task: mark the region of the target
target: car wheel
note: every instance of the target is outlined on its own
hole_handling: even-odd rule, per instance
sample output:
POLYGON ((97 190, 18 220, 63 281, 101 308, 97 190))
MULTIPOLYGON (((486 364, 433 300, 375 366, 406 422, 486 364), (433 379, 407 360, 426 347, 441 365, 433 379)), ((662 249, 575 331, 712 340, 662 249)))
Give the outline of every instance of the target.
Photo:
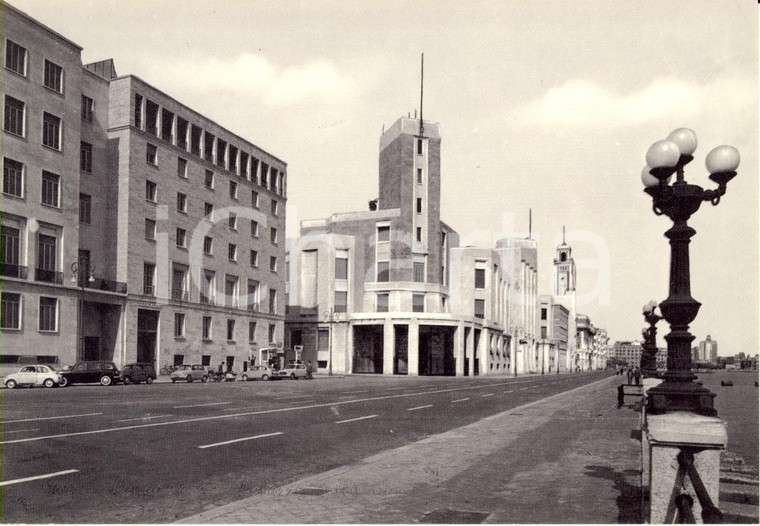
POLYGON ((62 379, 60 383, 59 384, 60 387, 66 387, 68 384, 69 383, 66 377, 62 375, 62 379))
POLYGON ((147 377, 146 379, 146 383, 148 384, 152 384, 153 382, 153 378, 151 377, 147 377))
POLYGON ((127 376, 123 378, 123 382, 125 385, 129 385, 131 382, 131 378, 127 376))
POLYGON ((296 380, 297 378, 295 374, 296 373, 292 373, 291 372, 290 377, 292 380, 296 380))
POLYGON ((10 389, 14 389, 17 385, 17 383, 16 381, 11 379, 6 382, 6 387, 10 389))
POLYGON ((188 375, 186 378, 187 383, 191 383, 193 382, 193 378, 192 375, 188 375))
POLYGON ((51 388, 55 386, 55 382, 52 379, 48 378, 44 381, 43 385, 47 388, 51 388))
POLYGON ((209 379, 210 378, 206 375, 205 374, 202 378, 202 382, 205 383, 207 383, 209 379))
POLYGON ((261 377, 263 379, 261 380, 268 381, 270 379, 269 375, 265 374, 261 377))
POLYGON ((246 375, 244 375, 241 377, 242 381, 247 382, 248 380, 248 376, 246 375))
POLYGON ((112 378, 106 375, 105 375, 101 377, 100 380, 101 385, 106 386, 111 385, 112 381, 112 378))

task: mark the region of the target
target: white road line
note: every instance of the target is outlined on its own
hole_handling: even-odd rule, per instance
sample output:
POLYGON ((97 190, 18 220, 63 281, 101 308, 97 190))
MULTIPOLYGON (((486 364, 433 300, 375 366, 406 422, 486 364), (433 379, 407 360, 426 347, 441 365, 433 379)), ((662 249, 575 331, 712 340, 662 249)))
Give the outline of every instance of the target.
POLYGON ((227 441, 218 443, 210 444, 206 445, 198 446, 199 449, 203 449, 236 443, 244 441, 252 440, 274 436, 281 435, 284 433, 282 432, 276 432, 272 433, 237 439, 227 441))
POLYGON ((155 416, 149 416, 134 418, 127 419, 117 420, 117 422, 126 422, 133 421, 146 420, 160 418, 167 418, 172 416, 174 415, 157 415, 155 416))
POLYGON ((345 420, 333 422, 336 424, 339 424, 357 421, 361 420, 370 419, 377 417, 379 415, 371 415, 367 416, 361 417, 345 420))
POLYGON ((431 407, 433 407, 433 405, 422 405, 424 406, 420 406, 406 409, 408 411, 414 411, 431 407))
POLYGON ((293 404, 308 403, 312 403, 316 401, 317 400, 298 400, 300 401, 295 401, 289 402, 289 404, 293 404))
POLYGON ((340 394, 348 394, 361 393, 365 393, 370 392, 367 390, 361 390, 357 391, 349 391, 341 393, 337 393, 340 394))
POLYGON ((281 400, 287 400, 301 398, 306 398, 314 395, 295 395, 297 396, 280 397, 281 400))
POLYGON ((405 387, 394 387, 390 388, 385 389, 387 390, 402 390, 407 388, 405 387))
POLYGON ((237 407, 233 408, 227 408, 219 410, 224 412, 227 411, 240 411, 250 409, 247 407, 237 407))
POLYGON ((175 409, 184 408, 205 407, 209 406, 226 405, 231 403, 233 402, 219 402, 215 403, 210 403, 191 405, 178 406, 172 407, 175 409))
POLYGON ((50 478, 78 472, 80 470, 73 469, 69 470, 63 471, 42 475, 36 476, 13 480, 5 481, 0 482, 0 486, 4 486, 26 482, 37 480, 50 478))
POLYGON ((462 398, 464 399, 460 399, 452 401, 451 403, 456 403, 466 401, 470 399, 471 398, 462 398))
POLYGON ((20 422, 24 422, 45 420, 60 419, 82 417, 95 416, 99 416, 104 413, 90 413, 88 414, 65 415, 49 417, 31 418, 26 419, 12 420, 0 422, 0 424, 16 423, 20 422))
POLYGON ((494 395, 494 393, 490 393, 486 394, 480 396, 482 397, 489 397, 494 395))
POLYGON ((522 387, 524 388, 520 388, 520 390, 525 390, 529 389, 526 387, 522 387))
POLYGON ((539 388, 539 386, 537 385, 535 386, 531 387, 533 388, 539 388))
POLYGON ((1 433, 5 434, 16 433, 25 432, 38 431, 39 429, 40 428, 36 428, 34 429, 15 430, 13 431, 4 431, 1 433))
POLYGON ((503 392, 506 394, 507 393, 511 393, 515 391, 512 390, 508 390, 503 392))
POLYGON ((358 398, 358 396, 356 395, 342 395, 338 397, 341 398, 345 398, 349 399, 354 398, 358 398))

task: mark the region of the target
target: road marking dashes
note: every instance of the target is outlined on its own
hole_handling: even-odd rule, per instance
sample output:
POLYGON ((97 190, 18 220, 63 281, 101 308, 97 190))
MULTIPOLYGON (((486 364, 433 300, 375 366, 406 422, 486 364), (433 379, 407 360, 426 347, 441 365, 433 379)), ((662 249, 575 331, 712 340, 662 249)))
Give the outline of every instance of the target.
POLYGON ((16 430, 10 431, 4 431, 1 433, 5 434, 14 433, 27 432, 38 431, 39 429, 40 428, 35 428, 33 429, 16 430))
POLYGON ((464 398, 462 399, 454 400, 450 403, 456 403, 466 401, 471 399, 469 398, 464 398))
POLYGON ((64 475, 78 472, 80 470, 73 469, 42 475, 0 482, 0 486, 4 486, 26 482, 37 480, 50 478, 64 475))
POLYGON ((508 390, 503 392, 506 394, 507 393, 511 393, 515 391, 512 390, 508 390))
POLYGON ((203 449, 225 445, 246 441, 275 436, 285 434, 282 432, 276 432, 274 433, 264 434, 251 437, 247 437, 206 445, 198 446, 199 449, 203 449))
POLYGON ((308 403, 312 403, 316 401, 317 400, 299 400, 297 401, 292 401, 288 403, 291 404, 295 404, 308 403))
POLYGON ((172 416, 174 415, 157 415, 155 416, 149 416, 134 418, 127 419, 117 420, 117 422, 126 422, 133 421, 146 420, 160 418, 167 418, 172 416))
POLYGON ((494 396, 494 393, 490 393, 486 394, 480 396, 482 397, 487 397, 494 396))
POLYGON ((60 419, 82 417, 95 416, 99 416, 104 413, 90 413, 88 414, 66 415, 48 417, 30 418, 26 419, 12 420, 0 422, 0 424, 4 424, 13 423, 34 421, 47 420, 60 419))
POLYGON ((414 411, 423 409, 431 407, 433 407, 433 405, 423 405, 425 406, 421 406, 405 409, 408 411, 414 411))
POLYGON ((370 419, 377 417, 379 415, 368 415, 370 416, 366 416, 350 419, 339 421, 334 422, 335 424, 339 424, 357 421, 361 420, 370 419))
POLYGON ((174 409, 184 408, 205 407, 209 406, 226 405, 231 403, 233 402, 218 402, 214 403, 209 403, 190 405, 179 406, 175 406, 174 409))
POLYGON ((521 392, 522 390, 526 390, 529 388, 526 387, 520 388, 521 392))

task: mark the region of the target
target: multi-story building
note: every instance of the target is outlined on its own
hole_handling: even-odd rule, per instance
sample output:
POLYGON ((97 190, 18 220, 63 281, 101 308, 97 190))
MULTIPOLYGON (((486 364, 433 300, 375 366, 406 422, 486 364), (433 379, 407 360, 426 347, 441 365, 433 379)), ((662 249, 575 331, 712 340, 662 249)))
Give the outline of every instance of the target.
POLYGON ((3 159, 4 167, 2 215, 3 257, 2 321, 3 363, 38 362, 70 364, 79 359, 108 359, 121 364, 128 362, 228 364, 246 368, 255 346, 282 343, 284 330, 286 163, 134 76, 117 76, 112 59, 83 66, 80 47, 11 6, 3 3, 5 48, 3 159))
POLYGON ((706 339, 700 342, 698 346, 698 361, 702 363, 708 363, 717 364, 718 348, 718 342, 712 339, 710 335, 707 335, 706 339))
POLYGON ((300 238, 289 243, 288 323, 286 340, 289 346, 303 346, 303 360, 316 360, 319 370, 326 372, 425 375, 456 375, 507 374, 538 370, 535 348, 536 316, 536 245, 534 240, 501 239, 494 248, 458 247, 458 234, 441 220, 440 201, 441 175, 440 156, 441 140, 437 123, 403 117, 381 135, 380 142, 379 197, 366 212, 335 214, 328 218, 301 222, 300 238))
POLYGON ((629 366, 640 365, 642 349, 640 342, 620 341, 616 341, 613 346, 613 352, 615 359, 626 362, 629 366))
POLYGON ((564 368, 569 371, 580 370, 583 362, 578 352, 577 334, 576 287, 576 269, 574 260, 572 256, 572 248, 565 242, 563 226, 563 241, 556 249, 553 265, 552 302, 564 306, 568 313, 568 329, 567 350, 564 368))
POLYGON ((540 307, 538 345, 542 349, 541 356, 548 356, 548 363, 546 368, 550 372, 558 372, 567 371, 567 361, 569 326, 569 311, 564 305, 554 302, 554 295, 541 295, 539 299, 540 307))

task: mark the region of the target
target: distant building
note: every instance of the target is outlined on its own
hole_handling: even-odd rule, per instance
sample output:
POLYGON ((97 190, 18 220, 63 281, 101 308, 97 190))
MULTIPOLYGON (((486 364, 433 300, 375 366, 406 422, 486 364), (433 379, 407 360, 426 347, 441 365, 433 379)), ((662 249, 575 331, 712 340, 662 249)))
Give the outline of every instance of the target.
POLYGON ((637 342, 625 341, 616 341, 613 346, 613 351, 614 357, 618 360, 626 362, 629 366, 640 365, 642 349, 641 344, 637 342))
POLYGON ((539 327, 538 344, 541 349, 546 349, 540 353, 548 358, 548 372, 567 371, 568 338, 569 330, 569 311, 564 305, 554 302, 554 296, 548 295, 542 295, 539 299, 539 327))
POLYGON ((668 351, 666 347, 659 347, 656 356, 657 370, 667 370, 667 363, 668 351))
POLYGON ((698 361, 702 363, 710 363, 715 364, 717 363, 718 349, 718 341, 711 339, 711 335, 708 335, 705 340, 699 343, 698 348, 698 361))

